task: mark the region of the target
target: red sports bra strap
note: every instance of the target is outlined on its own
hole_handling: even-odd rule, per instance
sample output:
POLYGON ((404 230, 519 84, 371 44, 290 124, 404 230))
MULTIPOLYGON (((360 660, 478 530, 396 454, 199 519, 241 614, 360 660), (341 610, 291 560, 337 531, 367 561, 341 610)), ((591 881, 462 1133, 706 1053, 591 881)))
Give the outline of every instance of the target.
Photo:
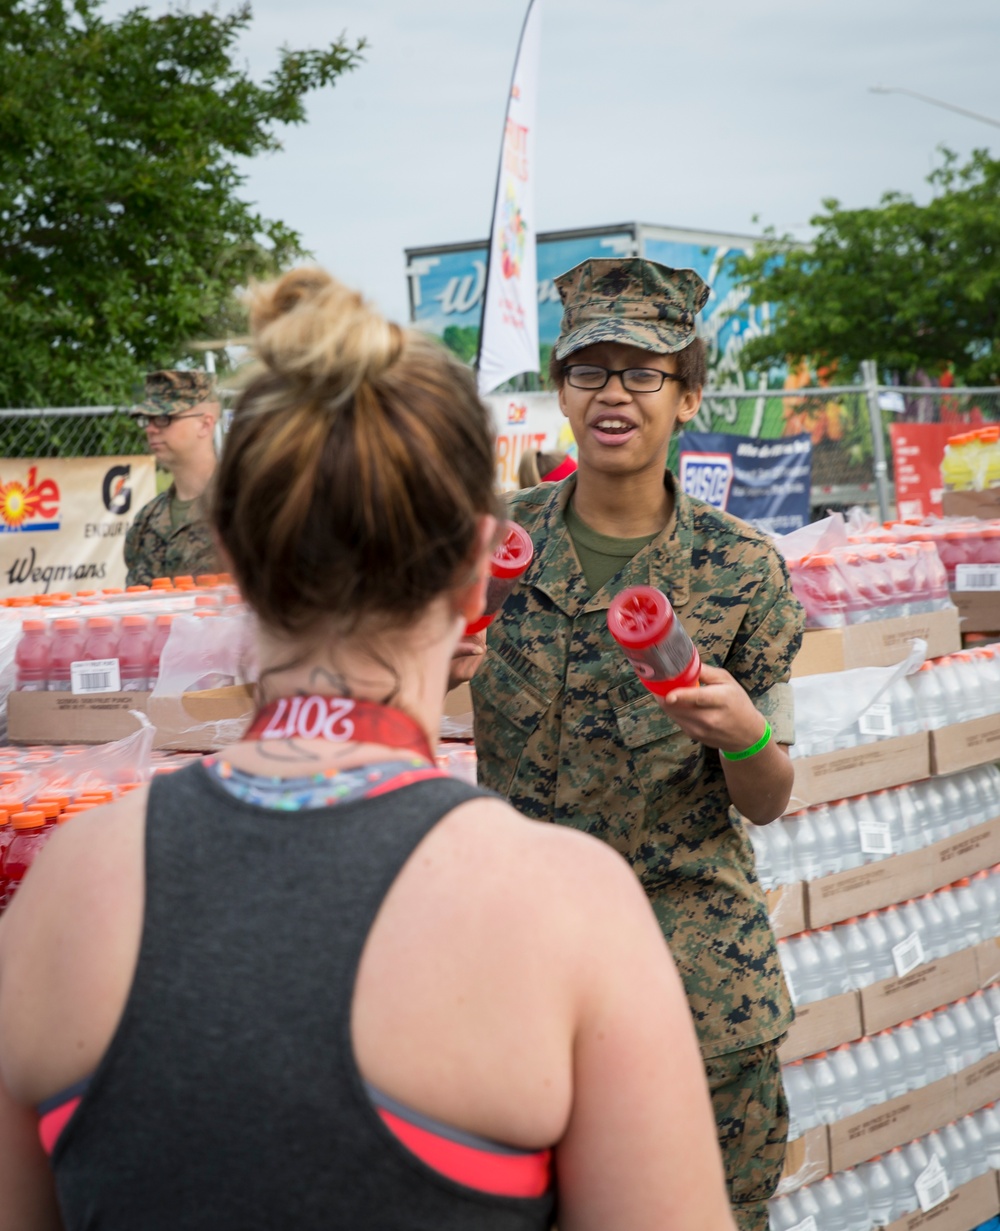
POLYGON ((244 740, 297 739, 368 743, 409 750, 435 764, 435 758, 426 734, 414 719, 400 710, 372 702, 325 695, 281 697, 258 711, 244 740))

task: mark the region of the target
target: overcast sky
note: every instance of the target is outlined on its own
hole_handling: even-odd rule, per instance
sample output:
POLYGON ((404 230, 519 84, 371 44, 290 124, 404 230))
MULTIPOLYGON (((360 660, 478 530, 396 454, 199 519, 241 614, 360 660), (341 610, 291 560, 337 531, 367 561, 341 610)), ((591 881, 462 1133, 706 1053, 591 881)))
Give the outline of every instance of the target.
MULTIPOLYGON (((977 146, 1000 146, 1000 130, 905 96, 870 94, 874 84, 909 88, 1000 120, 1000 2, 994 0, 733 0, 538 0, 543 5, 542 74, 538 120, 538 225, 543 231, 630 221, 744 233, 769 225, 808 238, 808 219, 830 195, 853 207, 874 204, 887 188, 927 198, 926 178, 942 142, 964 155, 977 146)), ((506 96, 526 0, 257 0, 242 51, 254 76, 261 79, 277 64, 277 47, 319 47, 341 34, 369 39, 365 63, 331 90, 307 98, 308 123, 283 132, 283 151, 248 163, 245 194, 264 214, 297 228, 321 265, 367 293, 397 320, 408 314, 403 248, 486 238, 489 226, 506 96)), ((110 0, 102 11, 112 16, 136 5, 110 0)), ((169 6, 160 0, 144 5, 156 14, 169 6)))

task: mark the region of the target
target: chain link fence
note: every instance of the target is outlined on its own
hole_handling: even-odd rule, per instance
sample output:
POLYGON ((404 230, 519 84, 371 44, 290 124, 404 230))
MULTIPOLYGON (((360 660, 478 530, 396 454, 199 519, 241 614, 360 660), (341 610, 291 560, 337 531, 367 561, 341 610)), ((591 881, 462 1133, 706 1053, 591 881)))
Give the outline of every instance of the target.
MULTIPOLYGON (((888 478, 892 476, 892 449, 889 428, 892 423, 942 423, 953 425, 956 433, 1000 420, 1000 388, 939 388, 856 385, 756 391, 706 390, 701 411, 691 426, 695 430, 729 433, 767 439, 807 433, 812 441, 812 503, 816 511, 843 510, 855 504, 878 509, 876 417, 880 428, 888 478), (872 399, 877 403, 877 415, 873 414, 872 399)), ((893 484, 887 485, 890 507, 894 498, 893 484)))
MULTIPOLYGON (((880 453, 873 428, 876 421, 880 424, 882 455, 887 459, 886 474, 892 476, 890 425, 894 422, 941 423, 953 425, 955 433, 989 423, 1000 423, 1000 388, 936 388, 879 386, 873 384, 756 391, 707 389, 691 429, 768 439, 809 434, 813 448, 812 504, 816 515, 858 504, 878 510, 878 465, 880 453)), ((145 434, 122 407, 76 407, 49 409, 0 409, 0 457, 29 458, 139 454, 146 452, 145 434)), ((890 482, 886 490, 891 508, 894 494, 890 482)))
POLYGON ((147 452, 145 433, 123 409, 115 407, 74 407, 42 409, 0 409, 0 457, 19 458, 86 457, 141 454, 147 452))

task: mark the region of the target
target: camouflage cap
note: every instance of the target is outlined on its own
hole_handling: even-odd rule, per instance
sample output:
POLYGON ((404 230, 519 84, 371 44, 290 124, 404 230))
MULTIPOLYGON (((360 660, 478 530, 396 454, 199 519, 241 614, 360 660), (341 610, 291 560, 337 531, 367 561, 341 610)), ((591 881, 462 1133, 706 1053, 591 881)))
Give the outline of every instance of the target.
POLYGON ((191 409, 200 404, 215 400, 214 388, 211 375, 203 370, 163 370, 147 374, 144 383, 144 400, 132 408, 131 414, 175 414, 191 409))
POLYGON ((682 350, 695 336, 695 315, 707 302, 711 290, 694 270, 673 268, 640 258, 602 258, 586 260, 554 280, 564 306, 560 334, 554 349, 555 358, 562 359, 573 352, 597 342, 619 342, 655 353, 666 354, 682 350))

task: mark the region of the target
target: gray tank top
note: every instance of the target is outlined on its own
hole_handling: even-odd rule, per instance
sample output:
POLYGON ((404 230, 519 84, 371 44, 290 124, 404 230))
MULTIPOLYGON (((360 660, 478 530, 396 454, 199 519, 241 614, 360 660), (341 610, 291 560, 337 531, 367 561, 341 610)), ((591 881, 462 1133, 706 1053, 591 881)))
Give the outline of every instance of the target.
POLYGON ((282 814, 233 799, 197 763, 152 783, 146 822, 146 892, 144 926, 134 982, 118 1029, 79 1106, 58 1141, 51 1157, 66 1231, 362 1231, 535 1231, 551 1226, 555 1197, 503 1197, 466 1187, 433 1170, 405 1148, 381 1122, 354 1062, 350 1036, 350 1009, 356 972, 368 931, 389 888, 419 842, 448 811, 486 793, 449 778, 428 780, 337 807, 282 814))

